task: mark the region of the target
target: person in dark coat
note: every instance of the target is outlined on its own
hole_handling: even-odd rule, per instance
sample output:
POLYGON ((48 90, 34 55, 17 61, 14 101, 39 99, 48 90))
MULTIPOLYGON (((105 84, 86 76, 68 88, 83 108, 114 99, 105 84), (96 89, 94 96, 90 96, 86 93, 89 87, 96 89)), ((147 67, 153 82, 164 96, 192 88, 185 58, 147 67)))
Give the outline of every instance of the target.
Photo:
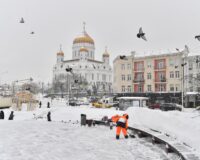
POLYGON ((49 111, 47 115, 47 121, 51 121, 51 112, 49 111))
POLYGON ((41 100, 39 103, 39 108, 41 108, 42 104, 41 100))
POLYGON ((47 102, 47 108, 50 108, 50 102, 47 102))
POLYGON ((0 119, 4 119, 4 112, 2 110, 0 113, 0 116, 1 114, 0 119))
POLYGON ((2 119, 2 112, 0 110, 0 119, 2 119))
POLYGON ((14 111, 11 111, 11 113, 8 120, 13 120, 14 116, 14 111))

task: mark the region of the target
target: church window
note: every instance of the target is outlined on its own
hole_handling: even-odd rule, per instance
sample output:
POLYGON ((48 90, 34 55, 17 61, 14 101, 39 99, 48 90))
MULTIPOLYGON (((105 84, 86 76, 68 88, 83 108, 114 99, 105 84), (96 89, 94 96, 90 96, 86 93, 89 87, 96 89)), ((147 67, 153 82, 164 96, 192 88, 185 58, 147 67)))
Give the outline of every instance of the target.
POLYGON ((84 67, 87 68, 87 66, 84 67))
POLYGON ((92 80, 94 80, 94 74, 92 72, 92 80))

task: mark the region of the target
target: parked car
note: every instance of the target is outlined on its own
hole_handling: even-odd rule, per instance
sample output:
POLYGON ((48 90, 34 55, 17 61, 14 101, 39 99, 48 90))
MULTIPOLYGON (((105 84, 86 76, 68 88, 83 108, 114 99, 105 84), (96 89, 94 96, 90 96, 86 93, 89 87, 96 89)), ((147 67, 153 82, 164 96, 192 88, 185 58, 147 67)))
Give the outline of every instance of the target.
POLYGON ((69 101, 69 105, 72 106, 80 106, 79 102, 74 100, 70 100, 72 101, 69 101))
POLYGON ((182 111, 182 106, 174 103, 164 103, 160 105, 160 109, 163 111, 176 110, 182 111))
POLYGON ((160 104, 158 103, 156 103, 151 105, 148 107, 151 109, 160 109, 160 104))

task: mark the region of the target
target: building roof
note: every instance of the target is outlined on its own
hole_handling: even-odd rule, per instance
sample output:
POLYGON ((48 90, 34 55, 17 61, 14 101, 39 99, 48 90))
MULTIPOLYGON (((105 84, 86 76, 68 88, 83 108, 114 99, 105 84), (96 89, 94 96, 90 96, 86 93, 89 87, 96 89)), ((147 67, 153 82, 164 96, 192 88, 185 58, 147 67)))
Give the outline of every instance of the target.
POLYGON ((70 59, 72 60, 67 60, 63 61, 64 63, 71 62, 79 61, 81 59, 70 59))
POLYGON ((91 59, 88 59, 89 62, 102 63, 100 64, 104 63, 104 62, 91 59))

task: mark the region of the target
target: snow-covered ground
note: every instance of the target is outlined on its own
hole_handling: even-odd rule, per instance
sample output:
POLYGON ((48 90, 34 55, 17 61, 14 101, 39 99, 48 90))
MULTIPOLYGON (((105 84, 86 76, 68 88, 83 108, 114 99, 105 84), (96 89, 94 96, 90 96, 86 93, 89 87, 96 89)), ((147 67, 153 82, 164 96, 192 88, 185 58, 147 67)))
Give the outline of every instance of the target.
MULTIPOLYGON (((46 106, 48 99, 42 99, 42 108, 38 108, 34 111, 30 112, 24 111, 18 112, 14 112, 15 117, 13 121, 9 121, 7 120, 11 110, 4 110, 5 114, 5 120, 0 120, 0 160, 42 160, 46 159, 53 160, 101 160, 105 160, 121 159, 128 160, 132 159, 139 160, 157 160, 178 159, 175 154, 166 154, 163 149, 160 149, 157 145, 153 145, 149 142, 142 139, 125 139, 122 135, 119 140, 115 140, 115 129, 111 130, 107 127, 103 126, 86 127, 80 126, 80 114, 86 114, 88 119, 100 119, 105 115, 109 117, 116 114, 123 114, 124 112, 113 109, 99 109, 89 106, 71 107, 66 105, 65 101, 55 100, 51 103, 51 108, 47 110, 46 106), (47 122, 46 117, 48 111, 51 111, 52 122, 47 122)), ((131 108, 126 111, 130 116, 129 121, 130 126, 136 125, 161 131, 161 132, 166 133, 189 145, 200 152, 200 139, 198 135, 200 135, 200 117, 196 116, 200 113, 191 111, 183 112, 174 111, 170 112, 164 112, 157 110, 152 110, 145 108, 131 108)))

